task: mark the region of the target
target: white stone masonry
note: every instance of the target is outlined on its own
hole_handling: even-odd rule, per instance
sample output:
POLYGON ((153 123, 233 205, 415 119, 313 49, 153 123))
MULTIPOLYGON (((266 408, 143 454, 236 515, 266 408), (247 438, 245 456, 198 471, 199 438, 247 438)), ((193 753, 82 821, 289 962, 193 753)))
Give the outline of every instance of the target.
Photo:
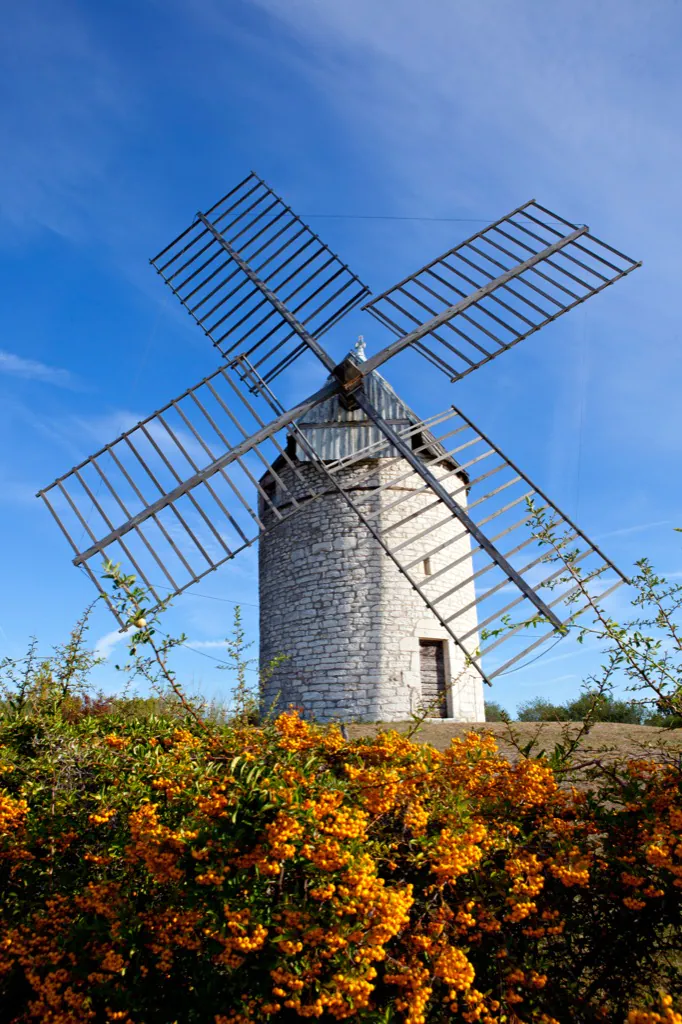
MULTIPOLYGON (((293 703, 319 721, 336 720, 394 721, 406 719, 421 703, 419 639, 442 639, 446 644, 447 709, 449 718, 461 721, 484 721, 483 687, 477 671, 465 665, 462 654, 437 619, 342 498, 328 483, 321 488, 328 491, 261 538, 259 558, 261 665, 264 670, 279 653, 288 656, 265 685, 265 705, 282 709, 293 703)), ((428 595, 442 593, 471 575, 470 539, 428 490, 419 492, 415 477, 380 492, 375 486, 410 470, 401 457, 366 460, 340 472, 338 479, 354 498, 363 500, 363 511, 370 516, 378 515, 377 523, 382 530, 428 505, 435 506, 420 514, 418 530, 411 521, 389 532, 392 547, 445 518, 447 523, 407 548, 405 556, 412 562, 449 540, 448 546, 430 557, 431 574, 461 556, 460 564, 430 583, 421 563, 411 570, 428 595), (416 493, 393 510, 388 507, 408 487, 416 493), (354 490, 353 483, 361 477, 361 489, 354 490)), ((473 602, 473 584, 467 583, 438 606, 445 618, 473 602)), ((474 606, 457 619, 457 630, 463 633, 477 626, 474 606)), ((294 494, 301 490, 291 469, 286 467, 278 473, 294 494)), ((451 476, 447 483, 463 505, 466 493, 459 478, 451 476)), ((308 481, 319 472, 313 463, 303 463, 297 468, 308 481)), ((475 650, 476 635, 467 642, 475 650)))

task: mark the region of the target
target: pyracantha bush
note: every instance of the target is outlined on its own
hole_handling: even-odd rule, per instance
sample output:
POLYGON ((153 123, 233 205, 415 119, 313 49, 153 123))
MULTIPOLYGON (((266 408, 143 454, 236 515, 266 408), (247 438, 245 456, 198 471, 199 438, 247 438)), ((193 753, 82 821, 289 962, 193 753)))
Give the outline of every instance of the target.
POLYGON ((348 742, 336 727, 315 727, 290 710, 267 724, 206 724, 189 714, 126 716, 105 707, 101 713, 7 716, 0 726, 0 1019, 4 1022, 162 1024, 237 1024, 351 1020, 404 1024, 452 1022, 566 1024, 580 1022, 681 1023, 673 1004, 682 988, 682 814, 680 765, 637 761, 603 770, 584 791, 561 786, 547 761, 526 757, 513 764, 498 754, 492 736, 471 734, 443 753, 393 732, 348 742))

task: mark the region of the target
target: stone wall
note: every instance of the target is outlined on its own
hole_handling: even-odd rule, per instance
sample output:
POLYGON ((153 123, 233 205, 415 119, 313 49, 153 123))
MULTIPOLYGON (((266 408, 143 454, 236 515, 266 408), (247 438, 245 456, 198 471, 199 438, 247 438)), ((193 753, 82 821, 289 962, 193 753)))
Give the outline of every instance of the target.
MULTIPOLYGON (((298 467, 303 482, 317 481, 322 494, 261 538, 259 556, 261 636, 261 666, 266 667, 277 654, 289 655, 265 686, 265 701, 268 706, 277 698, 278 708, 294 703, 319 720, 342 719, 385 721, 404 719, 420 706, 419 638, 446 640, 446 670, 449 681, 448 716, 460 721, 481 721, 484 717, 482 683, 476 671, 465 667, 463 655, 430 610, 342 498, 309 462, 298 467)), ((338 478, 363 511, 381 530, 390 546, 404 545, 398 553, 402 562, 416 562, 411 572, 429 597, 457 587, 472 572, 469 539, 431 492, 423 490, 403 459, 370 460, 340 471, 338 478), (424 574, 423 559, 433 548, 441 549, 431 554, 431 577, 424 574), (433 534, 405 543, 435 523, 442 523, 433 534), (459 558, 459 565, 438 577, 438 569, 459 558), (380 492, 376 488, 390 480, 396 483, 380 492)), ((472 585, 467 583, 438 605, 441 615, 452 616, 473 601, 472 585)), ((469 649, 477 648, 475 609, 472 605, 452 623, 458 635, 473 630, 469 649)), ((303 490, 290 468, 280 471, 284 483, 295 495, 303 490)), ((466 493, 459 478, 451 475, 445 482, 463 505, 466 493)))

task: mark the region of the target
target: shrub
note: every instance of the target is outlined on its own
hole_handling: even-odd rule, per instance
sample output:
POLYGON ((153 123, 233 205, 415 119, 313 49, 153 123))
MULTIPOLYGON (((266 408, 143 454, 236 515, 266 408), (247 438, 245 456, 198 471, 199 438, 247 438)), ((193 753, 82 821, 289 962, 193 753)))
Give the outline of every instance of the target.
POLYGON ((0 990, 3 1022, 118 1022, 129 1024, 289 1022, 308 1019, 417 1024, 446 1021, 535 1022, 539 1024, 622 1021, 630 1010, 633 1024, 682 1020, 668 1005, 660 1014, 638 1009, 659 989, 680 993, 679 944, 682 932, 682 821, 679 766, 632 761, 618 773, 600 775, 588 793, 562 788, 548 762, 527 757, 512 765, 498 754, 492 737, 471 734, 444 753, 389 731, 366 740, 346 741, 336 727, 311 726, 291 710, 260 726, 239 721, 204 724, 196 713, 125 715, 122 704, 100 714, 62 715, 59 701, 20 710, 7 706, 0 725, 0 887, 0 990))
MULTIPOLYGON (((126 1024, 291 1024, 302 1019, 363 1021, 367 1024, 471 1024, 682 1024, 672 999, 682 997, 682 764, 591 762, 589 785, 581 791, 568 786, 576 741, 557 746, 550 759, 532 758, 527 747, 514 765, 499 755, 492 736, 470 734, 443 753, 388 730, 371 739, 347 741, 337 727, 317 728, 291 711, 257 725, 258 697, 246 691, 239 622, 230 652, 238 680, 236 712, 231 719, 218 709, 205 718, 180 687, 167 657, 182 639, 161 638, 133 580, 108 564, 116 604, 131 625, 131 670, 160 694, 153 703, 89 697, 86 682, 93 659, 83 648, 83 623, 50 662, 37 664, 31 651, 23 675, 5 662, 6 684, 0 710, 0 1018, 3 1024, 111 1022, 126 1024)), ((667 586, 643 563, 636 605, 655 609, 631 629, 609 621, 596 606, 597 634, 610 645, 598 692, 605 693, 618 671, 662 713, 680 716, 682 694, 676 614, 682 607, 682 588, 667 586), (663 622, 676 647, 670 655, 664 637, 648 637, 641 628, 663 622)))

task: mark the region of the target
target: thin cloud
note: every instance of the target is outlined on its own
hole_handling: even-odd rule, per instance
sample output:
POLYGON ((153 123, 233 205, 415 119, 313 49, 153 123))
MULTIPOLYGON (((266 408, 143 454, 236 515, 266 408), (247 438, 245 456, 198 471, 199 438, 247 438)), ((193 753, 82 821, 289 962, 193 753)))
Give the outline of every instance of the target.
POLYGON ((188 648, 201 649, 225 649, 227 646, 227 640, 189 640, 186 645, 188 648))
POLYGON ((36 0, 27 0, 8 9, 0 44, 0 61, 12 76, 12 102, 0 109, 0 131, 13 142, 7 147, 0 169, 0 229, 4 218, 15 230, 38 224, 69 238, 78 235, 89 218, 92 193, 99 191, 109 175, 112 156, 116 154, 126 125, 133 119, 125 75, 75 5, 63 4, 59 9, 36 0), (39 67, 40 75, 24 73, 27 67, 39 67))
POLYGON ((124 409, 114 410, 110 413, 90 416, 72 416, 40 415, 35 405, 24 402, 14 396, 6 401, 14 417, 23 422, 25 426, 47 440, 51 445, 55 445, 67 452, 72 461, 79 461, 88 455, 92 449, 112 441, 122 433, 132 428, 140 419, 140 415, 124 409))
POLYGON ((39 361, 22 357, 0 348, 0 373, 48 384, 58 387, 74 390, 79 388, 79 383, 73 374, 62 368, 50 366, 39 361))
POLYGON ((25 505, 29 504, 33 507, 37 487, 29 484, 16 481, 7 480, 3 480, 0 490, 0 504, 14 504, 25 505))
POLYGON ((665 520, 659 520, 617 529, 600 534, 595 538, 597 541, 618 536, 623 536, 655 529, 664 526, 671 526, 675 525, 673 520, 667 519, 665 520))
POLYGON ((104 659, 108 659, 114 649, 132 630, 129 629, 123 632, 119 630, 114 630, 100 637, 95 646, 95 655, 104 659))

